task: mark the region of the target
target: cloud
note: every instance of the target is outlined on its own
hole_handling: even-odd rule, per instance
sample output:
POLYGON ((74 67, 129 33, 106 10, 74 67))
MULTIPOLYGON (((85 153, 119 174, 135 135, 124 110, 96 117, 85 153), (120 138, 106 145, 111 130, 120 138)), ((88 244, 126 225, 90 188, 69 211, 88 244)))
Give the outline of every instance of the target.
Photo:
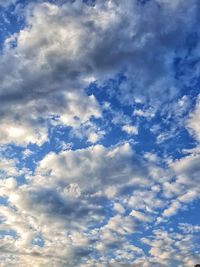
POLYGON ((13 159, 9 159, 2 156, 0 159, 0 178, 3 179, 11 177, 16 176, 18 175, 18 171, 16 165, 17 161, 13 159))
POLYGON ((101 145, 92 146, 85 149, 63 151, 58 155, 54 153, 51 153, 45 156, 43 160, 40 162, 36 171, 38 178, 36 182, 46 184, 46 186, 59 182, 61 186, 71 183, 75 183, 85 192, 92 190, 96 191, 113 185, 121 187, 124 184, 134 182, 138 183, 138 179, 144 179, 145 183, 145 175, 148 171, 147 166, 145 169, 145 163, 142 159, 135 155, 128 143, 123 144, 109 149, 107 149, 101 145), (139 167, 143 165, 143 168, 139 167), (40 176, 44 174, 44 177, 40 176))
POLYGON ((119 203, 115 203, 113 208, 114 208, 115 211, 121 214, 124 214, 125 212, 125 210, 123 206, 119 203))
MULTIPOLYGON (((129 236, 140 231, 153 219, 152 212, 144 207, 135 206, 135 210, 127 213, 130 209, 127 205, 130 197, 128 192, 136 186, 143 189, 149 196, 149 185, 154 184, 148 170, 153 167, 152 163, 144 160, 134 153, 129 144, 125 143, 108 148, 98 145, 82 149, 62 151, 58 154, 50 152, 38 163, 34 174, 25 174, 26 184, 17 185, 7 178, 6 183, 1 183, 4 195, 8 200, 8 204, 1 209, 0 214, 2 221, 1 229, 8 229, 16 234, 11 234, 10 247, 5 247, 8 255, 16 255, 12 262, 27 262, 34 259, 42 264, 47 262, 49 254, 57 266, 64 266, 69 261, 69 266, 80 265, 90 259, 95 260, 94 253, 99 253, 102 261, 108 247, 112 252, 112 257, 123 263, 143 253, 141 249, 129 243, 129 236), (42 241, 41 245, 37 245, 38 236, 42 241), (130 250, 133 256, 128 256, 130 250), (142 208, 144 212, 136 210, 142 208), (123 249, 119 248, 123 245, 123 249)), ((110 261, 106 261, 107 266, 110 261)), ((93 263, 88 263, 91 267, 93 263)))
POLYGON ((137 135, 138 134, 138 130, 137 127, 130 125, 124 125, 122 128, 123 131, 129 134, 133 134, 137 135))
MULTIPOLYGON (((1 203, 0 216, 0 233, 1 237, 0 260, 2 266, 78 266, 82 267, 135 266, 193 266, 197 259, 194 234, 198 235, 199 225, 178 224, 174 217, 181 209, 199 198, 200 157, 198 145, 195 149, 181 151, 176 143, 171 144, 167 141, 185 127, 198 143, 199 139, 199 99, 195 108, 187 115, 192 103, 192 97, 185 95, 185 87, 191 86, 199 76, 199 63, 194 63, 194 59, 199 58, 199 41, 190 35, 195 31, 199 36, 199 11, 200 5, 197 0, 185 1, 181 0, 123 1, 96 1, 91 4, 78 1, 68 1, 34 2, 24 6, 26 17, 25 26, 18 32, 10 36, 5 40, 0 58, 0 143, 5 147, 0 160, 0 199, 1 203), (130 135, 137 135, 138 142, 121 140, 130 138, 130 135), (58 128, 62 128, 64 133, 61 139, 58 128), (4 157, 3 153, 10 154, 10 159, 4 157), (56 138, 48 134, 53 130, 56 138), (157 135, 157 140, 152 138, 152 134, 157 135)), ((184 139, 180 133, 180 140, 184 139)))
POLYGON ((196 103, 195 109, 190 114, 188 119, 186 123, 186 126, 189 131, 194 137, 197 141, 200 141, 200 128, 199 124, 200 116, 200 99, 198 96, 196 103))
POLYGON ((179 226, 180 229, 184 231, 183 232, 187 234, 190 233, 199 233, 200 231, 200 226, 198 225, 194 225, 186 223, 180 223, 179 226))
POLYGON ((130 215, 134 217, 138 220, 140 221, 147 222, 151 220, 151 218, 145 214, 144 214, 141 212, 134 210, 132 210, 130 214, 130 215))
POLYGON ((0 0, 0 6, 7 7, 12 4, 14 4, 18 1, 16 0, 9 0, 3 1, 5 0, 0 0))
POLYGON ((175 201, 168 207, 170 208, 165 209, 163 213, 163 216, 166 217, 171 217, 171 216, 176 214, 177 212, 181 207, 181 206, 180 202, 176 201, 175 201))
POLYGON ((39 125, 35 126, 36 127, 32 126, 30 122, 25 122, 25 121, 17 123, 16 122, 16 121, 9 120, 8 118, 3 122, 1 122, 0 129, 1 133, 0 134, 0 140, 1 144, 6 144, 10 143, 18 145, 27 145, 28 143, 32 143, 40 145, 44 143, 44 142, 48 140, 48 135, 47 131, 48 130, 43 127, 39 127, 39 125))
MULTIPOLYGON (((99 112, 93 96, 89 97, 83 93, 83 88, 92 80, 102 81, 120 72, 124 72, 127 78, 127 82, 121 85, 119 93, 121 100, 132 99, 138 95, 144 99, 149 97, 156 103, 174 97, 178 92, 173 66, 176 55, 176 47, 181 47, 183 54, 187 52, 183 45, 187 37, 187 33, 195 27, 197 20, 196 12, 198 8, 198 2, 194 0, 190 3, 178 1, 173 5, 169 2, 151 1, 141 6, 135 1, 120 2, 116 0, 103 2, 97 1, 94 6, 84 4, 78 1, 61 5, 46 3, 38 3, 30 5, 27 9, 27 26, 18 33, 5 41, 5 48, 1 60, 1 81, 0 96, 1 106, 0 111, 1 117, 15 127, 25 127, 34 128, 26 134, 31 136, 41 127, 46 128, 42 121, 50 117, 52 113, 60 116, 60 122, 71 126, 74 122, 74 118, 78 118, 81 123, 93 116, 99 116, 99 112), (171 16, 175 20, 168 20, 171 16), (85 110, 86 116, 81 110, 85 110), (13 123, 17 119, 18 123, 13 123)), ((26 138, 26 142, 43 142, 43 138, 38 137, 36 133, 33 138, 26 138)), ((16 142, 17 137, 12 138, 16 142)))
MULTIPOLYGON (((161 234, 156 233, 154 237, 146 235, 142 241, 150 243, 149 256, 144 256, 144 251, 138 246, 134 246, 131 242, 131 235, 140 234, 151 229, 154 221, 158 220, 162 213, 166 217, 172 216, 180 207, 175 206, 177 201, 181 207, 181 203, 188 203, 191 197, 186 186, 182 191, 174 192, 177 200, 170 202, 160 194, 170 177, 160 176, 162 170, 156 165, 159 161, 158 157, 152 161, 151 157, 143 158, 136 154, 128 143, 107 148, 101 145, 96 145, 76 150, 68 150, 57 153, 51 152, 38 162, 35 172, 25 174, 26 184, 17 185, 11 177, 1 183, 2 192, 7 199, 7 204, 2 207, 0 213, 2 220, 0 230, 9 230, 8 238, 4 237, 1 250, 12 263, 32 262, 41 266, 49 263, 49 258, 57 266, 65 266, 66 262, 71 266, 94 266, 100 263, 104 266, 119 266, 124 264, 128 266, 131 261, 135 267, 142 263, 147 266, 158 265, 158 261, 161 265, 167 260, 170 264, 172 259, 176 262, 184 262, 187 267, 191 261, 190 257, 182 252, 185 258, 176 256, 180 246, 178 242, 183 236, 178 237, 178 234, 168 237, 165 233, 161 234), (167 238, 169 244, 163 244, 164 248, 160 249, 162 241, 167 238), (176 248, 171 247, 172 240, 178 244, 176 248), (98 261, 94 256, 98 254, 98 261), (172 206, 167 205, 172 202, 172 206)), ((179 184, 180 161, 171 163, 177 174, 177 180, 179 184)), ((192 238, 186 241, 190 246, 192 238)), ((187 172, 182 167, 181 172, 187 172)), ((192 193, 193 187, 189 186, 192 193)))
POLYGON ((158 229, 153 231, 153 236, 148 238, 142 238, 142 241, 146 244, 150 246, 150 250, 149 251, 150 255, 149 260, 150 266, 164 266, 173 264, 179 266, 193 266, 198 260, 198 256, 192 253, 193 248, 194 250, 195 243, 194 245, 195 236, 190 234, 185 236, 185 233, 173 231, 169 232, 161 229, 158 229), (191 258, 191 253, 193 254, 191 258))
POLYGON ((177 180, 180 184, 184 184, 185 185, 190 186, 195 189, 198 190, 198 187, 194 186, 199 183, 199 172, 200 170, 199 165, 200 155, 196 154, 198 155, 191 155, 184 157, 179 160, 174 161, 171 165, 171 166, 174 170, 176 173, 178 178, 177 180))
POLYGON ((198 187, 199 181, 199 173, 200 169, 199 168, 200 158, 199 154, 192 154, 176 160, 170 163, 170 167, 172 170, 172 175, 174 174, 176 178, 174 182, 165 182, 163 185, 164 195, 168 198, 176 198, 171 201, 169 207, 163 211, 163 216, 169 217, 176 214, 179 210, 183 208, 184 204, 188 204, 193 202, 195 200, 199 199, 200 188, 198 187))

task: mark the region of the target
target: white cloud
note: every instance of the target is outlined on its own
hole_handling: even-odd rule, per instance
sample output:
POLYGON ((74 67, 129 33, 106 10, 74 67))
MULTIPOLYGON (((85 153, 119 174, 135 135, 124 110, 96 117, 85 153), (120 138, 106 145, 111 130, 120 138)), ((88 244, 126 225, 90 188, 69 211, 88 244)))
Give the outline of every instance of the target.
POLYGON ((166 182, 163 184, 163 188, 165 197, 170 198, 176 198, 170 203, 169 207, 164 210, 163 215, 167 217, 174 215, 182 208, 184 204, 190 203, 199 198, 200 189, 199 184, 199 176, 200 170, 199 166, 200 160, 200 154, 191 154, 180 159, 174 161, 169 164, 172 170, 172 175, 175 175, 176 179, 173 183, 166 182))
POLYGON ((195 138, 196 139, 199 141, 200 141, 200 122, 199 124, 200 118, 200 101, 198 98, 197 100, 196 106, 194 110, 194 111, 190 113, 189 118, 188 118, 186 126, 190 132, 195 138))
POLYGON ((115 203, 113 208, 114 208, 115 211, 121 214, 124 214, 125 212, 125 210, 123 206, 119 203, 115 203))
POLYGON ((200 169, 199 165, 200 159, 200 155, 198 154, 196 155, 194 154, 187 156, 175 161, 170 164, 177 176, 177 182, 180 184, 182 184, 192 188, 196 190, 199 190, 200 188, 198 187, 199 181, 199 175, 200 169))
MULTIPOLYGON (((199 4, 196 0, 187 1, 179 0, 151 1, 141 4, 137 1, 98 1, 93 5, 87 5, 79 1, 67 1, 60 5, 48 3, 33 3, 25 7, 26 17, 26 26, 19 33, 15 33, 6 40, 0 59, 0 143, 24 146, 30 143, 41 145, 48 140, 48 126, 69 126, 71 135, 95 144, 105 135, 111 124, 120 126, 122 130, 129 134, 138 134, 139 120, 150 121, 156 114, 158 106, 161 111, 160 116, 168 114, 166 120, 170 120, 174 116, 176 121, 185 116, 190 106, 190 99, 185 96, 177 100, 184 81, 192 79, 199 76, 197 67, 190 79, 190 71, 185 71, 183 79, 177 78, 174 60, 178 57, 184 58, 199 56, 199 43, 190 55, 184 45, 190 31, 194 29, 199 33, 199 27, 197 27, 199 4), (112 101, 102 104, 92 95, 87 94, 83 88, 95 81, 100 86, 107 80, 122 72, 127 78, 118 85, 108 89, 109 98, 116 97, 124 108, 113 107, 112 101), (132 116, 126 106, 136 104, 132 116), (95 119, 101 120, 100 127, 95 119)), ((167 231, 155 229, 152 221, 162 223, 175 214, 185 205, 198 198, 199 193, 200 161, 199 151, 175 160, 161 160, 155 151, 136 153, 129 144, 120 139, 120 144, 111 146, 95 145, 74 150, 76 146, 70 143, 66 145, 59 139, 61 152, 49 151, 30 172, 17 168, 17 160, 2 158, 0 162, 0 193, 6 203, 0 209, 1 231, 9 230, 1 239, 1 251, 0 264, 4 266, 75 266, 87 267, 128 266, 156 266, 192 266, 197 258, 194 254, 193 233, 199 232, 199 227, 184 225, 178 227, 190 235, 167 231), (146 230, 150 231, 141 241, 150 246, 149 254, 132 244, 136 233, 144 234, 146 230), (15 179, 19 174, 27 181, 23 185, 15 179)), ((185 124, 187 128, 199 142, 199 101, 185 124)), ((168 132, 160 131, 160 127, 156 125, 149 130, 158 134, 157 144, 165 141, 175 133, 176 127, 168 132)), ((21 153, 25 164, 29 165, 28 158, 35 151, 28 148, 21 153)), ((41 158, 43 151, 38 150, 35 159, 41 158)))
POLYGON ((138 116, 150 118, 153 118, 155 116, 155 112, 154 109, 150 108, 146 110, 138 109, 134 109, 133 115, 138 116))
MULTIPOLYGON (((65 266, 66 262, 71 266, 78 266, 87 259, 92 258, 93 252, 98 251, 103 261, 105 251, 109 248, 114 252, 114 257, 123 263, 134 259, 135 255, 141 255, 142 250, 130 244, 128 236, 141 230, 141 228, 153 218, 150 211, 140 206, 145 211, 141 212, 136 210, 129 215, 126 215, 127 204, 130 197, 126 192, 127 186, 131 188, 136 185, 144 189, 149 168, 152 164, 135 155, 129 144, 126 143, 109 148, 97 145, 82 149, 62 151, 57 154, 50 152, 39 162, 34 175, 26 175, 27 183, 22 185, 17 185, 13 179, 7 179, 1 186, 3 195, 8 198, 8 205, 3 207, 0 212, 2 220, 2 229, 12 230, 16 236, 11 239, 10 244, 6 249, 8 254, 7 258, 15 252, 16 257, 11 261, 16 263, 37 261, 39 265, 47 264, 49 256, 56 266, 65 266), (40 237, 45 244, 41 246, 34 245, 33 241, 40 237), (108 209, 117 214, 106 219, 108 209), (133 256, 127 256, 131 250, 133 256)), ((156 191, 150 196, 147 188, 146 195, 150 197, 145 201, 157 206, 151 199, 156 196, 156 191)), ((147 184, 152 184, 150 176, 147 184)), ((34 262, 32 266, 38 266, 34 262)), ((144 194, 140 196, 145 199, 144 194)))
MULTIPOLYGON (((187 267, 195 265, 198 260, 198 255, 192 254, 192 258, 191 255, 192 252, 195 248, 195 243, 194 245, 195 236, 190 234, 186 235, 182 232, 180 233, 173 231, 169 232, 161 229, 153 230, 153 236, 141 239, 140 240, 151 247, 149 251, 150 254, 149 261, 151 263, 150 266, 164 266, 168 265, 185 266, 187 267)), ((144 262, 147 260, 145 258, 144 262)))
POLYGON ((173 201, 170 206, 166 209, 164 210, 163 215, 165 217, 170 217, 176 214, 179 209, 181 208, 181 206, 180 202, 176 201, 173 201))
MULTIPOLYGON (((100 116, 99 108, 93 96, 89 97, 81 90, 92 81, 96 80, 100 83, 115 74, 120 72, 122 68, 126 67, 127 83, 122 83, 117 94, 121 102, 128 103, 135 98, 148 99, 156 106, 165 100, 174 97, 180 89, 175 87, 176 82, 174 78, 173 65, 177 45, 181 47, 183 54, 187 52, 182 46, 188 32, 193 29, 196 22, 194 14, 198 6, 196 0, 187 3, 180 1, 173 5, 168 1, 156 3, 151 1, 141 7, 136 1, 127 1, 125 4, 118 0, 102 2, 97 1, 94 7, 77 1, 74 3, 68 2, 62 5, 58 5, 47 3, 37 3, 29 5, 26 11, 27 15, 27 26, 18 33, 8 38, 5 43, 5 48, 1 60, 1 85, 0 92, 1 106, 0 111, 4 120, 11 124, 17 119, 18 123, 12 126, 28 127, 33 129, 26 133, 29 137, 25 138, 26 143, 32 141, 41 143, 44 139, 32 134, 47 126, 42 122, 53 114, 59 115, 62 123, 72 126, 78 122, 83 123, 93 116, 100 116), (169 16, 176 19, 169 21, 169 16), (159 30, 156 25, 160 25, 159 30), (11 45, 15 42, 16 46, 11 45)), ((20 143, 15 135, 12 141, 20 143)))
POLYGON ((151 221, 151 217, 146 214, 143 213, 135 210, 132 210, 130 214, 132 216, 140 221, 146 222, 151 221))
POLYGON ((131 135, 134 134, 132 135, 137 135, 138 133, 138 128, 136 126, 128 125, 124 125, 123 127, 122 125, 122 130, 127 133, 131 135))
MULTIPOLYGON (((8 199, 8 206, 4 206, 0 211, 2 220, 1 229, 11 229, 16 235, 15 239, 11 234, 9 241, 4 238, 2 251, 6 249, 7 261, 11 256, 11 263, 17 264, 32 262, 34 266, 42 266, 49 263, 49 258, 57 266, 65 266, 66 262, 71 266, 92 266, 100 262, 105 266, 116 266, 117 262, 128 265, 130 261, 135 265, 140 264, 150 266, 154 263, 164 264, 167 260, 170 264, 172 257, 177 262, 184 262, 185 266, 191 262, 191 258, 182 250, 181 255, 187 255, 181 258, 175 255, 180 247, 177 235, 168 237, 167 234, 156 234, 155 240, 147 236, 143 241, 150 244, 150 256, 144 256, 144 252, 138 247, 133 246, 130 242, 130 238, 134 233, 143 232, 151 227, 153 221, 160 216, 161 212, 167 217, 172 216, 179 208, 176 204, 178 200, 173 202, 171 206, 167 207, 168 202, 160 197, 163 183, 159 184, 159 180, 153 181, 150 173, 156 172, 155 160, 144 160, 134 153, 129 144, 124 144, 108 148, 98 145, 83 149, 62 151, 57 154, 50 152, 39 162, 34 175, 27 175, 27 184, 20 186, 16 184, 14 179, 10 178, 1 183, 2 192, 8 199), (39 238, 45 243, 41 246, 34 245, 33 241, 39 238), (107 212, 110 208, 115 213, 107 218, 107 212), (93 257, 98 252, 100 258, 97 263, 93 257), (177 245, 176 249, 171 247, 172 239, 177 245), (106 257, 108 249, 112 254, 112 258, 106 257), (168 245, 162 242, 167 239, 168 245), (162 251, 161 246, 165 247, 162 251)), ((190 195, 184 197, 183 192, 175 192, 176 198, 183 196, 178 203, 187 202, 190 195)), ((191 240, 185 241, 190 244, 191 240)))
POLYGON ((108 186, 121 186, 127 182, 133 183, 143 179, 145 180, 145 173, 148 171, 143 160, 133 156, 133 152, 129 144, 125 143, 124 145, 120 145, 112 148, 107 149, 101 145, 97 145, 86 148, 73 151, 71 150, 63 151, 58 155, 54 153, 50 153, 44 157, 44 159, 40 162, 36 171, 38 177, 35 182, 41 183, 48 187, 48 186, 58 182, 64 184, 77 183, 83 192, 93 190, 97 191, 108 186), (143 169, 139 166, 143 166, 143 169))
POLYGON ((88 141, 91 143, 96 143, 99 139, 99 135, 97 133, 93 132, 91 133, 90 133, 88 137, 88 141))
POLYGON ((183 232, 187 234, 192 233, 192 234, 195 233, 199 233, 200 231, 200 225, 194 225, 186 223, 179 223, 179 227, 182 231, 183 229, 183 232))
POLYGON ((13 159, 10 159, 2 157, 0 159, 0 178, 3 179, 10 177, 17 176, 19 174, 18 170, 16 166, 17 161, 13 159))
POLYGON ((29 124, 24 123, 20 122, 19 124, 17 123, 6 119, 6 121, 1 123, 0 126, 0 142, 3 144, 13 143, 19 145, 26 145, 29 143, 34 143, 40 145, 46 141, 48 140, 48 138, 47 129, 40 127, 34 127, 29 124))

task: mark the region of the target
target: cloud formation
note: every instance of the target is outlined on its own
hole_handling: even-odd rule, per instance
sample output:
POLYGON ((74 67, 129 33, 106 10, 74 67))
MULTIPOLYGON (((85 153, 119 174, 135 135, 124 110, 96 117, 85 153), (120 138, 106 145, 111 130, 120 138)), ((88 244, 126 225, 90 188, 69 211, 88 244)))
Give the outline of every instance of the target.
POLYGON ((199 262, 200 249, 199 245, 200 233, 197 218, 199 203, 200 152, 199 101, 199 16, 200 4, 198 0, 185 1, 157 0, 141 1, 137 0, 85 1, 35 1, 27 3, 19 1, 0 1, 4 18, 2 23, 11 24, 13 34, 5 32, 6 40, 1 39, 0 68, 0 237, 0 266, 105 267, 137 267, 192 266, 199 262), (24 20, 19 30, 12 25, 13 15, 16 20, 24 20), (23 10, 23 17, 18 13, 23 10))
MULTIPOLYGON (((179 93, 180 89, 177 85, 176 71, 174 69, 175 60, 180 54, 187 55, 189 49, 184 47, 188 34, 196 25, 198 18, 198 2, 194 0, 190 3, 176 1, 174 5, 169 1, 162 2, 158 1, 150 1, 143 5, 136 1, 128 1, 124 3, 117 1, 97 1, 94 6, 86 5, 80 1, 58 5, 49 3, 31 4, 27 12, 27 26, 18 33, 14 34, 5 41, 5 46, 1 60, 1 84, 0 93, 1 107, 0 112, 2 118, 6 118, 14 128, 20 128, 16 132, 12 131, 10 142, 17 139, 17 135, 26 128, 32 128, 28 134, 33 137, 25 142, 44 142, 45 137, 45 128, 42 135, 37 137, 38 127, 46 127, 42 121, 54 114, 62 117, 61 122, 70 126, 74 118, 78 118, 81 123, 93 116, 100 115, 94 99, 89 98, 83 91, 84 86, 88 85, 91 80, 100 82, 121 72, 127 77, 127 81, 121 85, 119 95, 122 101, 129 104, 134 102, 134 98, 138 97, 144 100, 149 98, 156 105, 161 102, 171 99, 179 93), (83 101, 77 101, 78 106, 73 102, 74 97, 83 101), (25 110, 29 110, 31 116, 25 116, 25 110), (82 109, 89 115, 83 118, 83 114, 82 109), (70 111, 72 104, 74 111, 70 111), (168 19, 173 16, 173 20, 168 19)), ((5 140, 5 136, 10 134, 6 132, 0 140, 5 140)))

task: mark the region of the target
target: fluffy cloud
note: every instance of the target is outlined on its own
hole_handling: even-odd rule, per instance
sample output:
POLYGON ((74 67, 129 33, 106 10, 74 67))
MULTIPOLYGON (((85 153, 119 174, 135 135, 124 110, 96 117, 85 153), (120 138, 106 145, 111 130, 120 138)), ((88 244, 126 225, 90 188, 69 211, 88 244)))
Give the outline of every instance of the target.
MULTIPOLYGON (((131 204, 127 202, 130 197, 128 192, 136 187, 138 194, 140 190, 146 191, 146 196, 150 195, 149 189, 154 183, 148 169, 154 168, 153 163, 136 156, 128 143, 108 148, 98 145, 83 149, 63 151, 57 154, 51 152, 39 162, 34 175, 26 174, 27 184, 17 185, 8 179, 1 185, 3 194, 8 200, 8 204, 1 209, 2 230, 9 229, 10 246, 5 247, 7 255, 12 255, 14 250, 16 256, 12 262, 26 262, 32 258, 40 262, 40 258, 44 259, 44 264, 49 256, 53 253, 52 259, 56 266, 63 266, 67 261, 70 266, 80 265, 90 258, 94 260, 95 253, 99 253, 99 262, 103 261, 104 256, 108 248, 119 262, 126 263, 137 255, 137 257, 143 253, 141 249, 130 244, 129 236, 139 231, 154 219, 154 212, 147 208, 149 199, 141 206, 134 205, 132 197, 130 201, 135 209, 130 211, 131 204), (108 216, 109 212, 113 212, 113 216, 108 216), (128 256, 130 250, 133 256, 128 256), (143 209, 145 213, 136 209, 143 209), (119 248, 123 244, 124 249, 119 248), (65 249, 61 249, 62 245, 65 249)), ((149 198, 155 197, 157 190, 151 189, 155 192, 149 198)), ((106 264, 113 263, 106 260, 106 264)), ((91 262, 88 266, 93 266, 91 262)))
POLYGON ((137 135, 138 134, 138 130, 137 127, 130 125, 124 125, 122 128, 123 131, 129 134, 133 134, 137 135))
MULTIPOLYGON (((176 201, 172 201, 173 205, 168 207, 168 201, 160 195, 162 188, 164 189, 167 182, 168 177, 162 177, 160 168, 151 157, 142 158, 134 152, 129 144, 127 143, 105 149, 101 144, 82 149, 62 151, 58 154, 51 152, 44 157, 38 164, 34 174, 25 174, 26 184, 17 185, 13 178, 9 178, 1 183, 1 194, 7 198, 7 205, 1 207, 0 215, 2 219, 1 230, 8 233, 3 237, 1 250, 6 256, 6 263, 15 264, 27 264, 32 261, 33 266, 49 264, 49 259, 57 266, 83 266, 116 266, 125 264, 129 266, 130 260, 135 267, 139 264, 146 266, 165 264, 166 260, 170 263, 175 262, 187 266, 194 262, 182 247, 180 254, 180 241, 184 237, 178 234, 168 237, 166 233, 155 233, 154 237, 146 237, 140 240, 151 246, 149 250, 149 257, 144 256, 144 251, 138 246, 134 246, 131 242, 131 236, 151 229, 154 222, 159 220, 162 212, 164 217, 172 216, 177 210, 176 201), (161 244, 166 237, 168 244, 161 244), (176 242, 176 248, 171 246, 172 242, 176 242), (180 255, 185 255, 184 262, 182 257, 180 255), (160 246, 164 246, 161 251, 160 246)), ((188 202, 187 192, 188 186, 181 191, 175 192, 178 203, 188 202)), ((186 170, 178 166, 180 160, 171 164, 177 173, 177 182, 186 170)), ((186 245, 191 246, 192 235, 185 239, 186 245)), ((10 171, 16 176, 16 171, 10 171)), ((10 161, 7 165, 15 163, 10 161)), ((193 187, 189 187, 191 192, 193 187)))
MULTIPOLYGON (((48 259, 52 254, 51 258, 56 266, 65 266, 66 262, 71 266, 95 266, 101 263, 103 267, 118 263, 128 265, 130 260, 136 265, 141 263, 148 266, 166 261, 171 262, 170 258, 177 262, 181 262, 181 256, 175 256, 180 246, 175 249, 171 247, 172 237, 169 238, 169 244, 164 246, 161 252, 159 244, 164 237, 157 236, 155 241, 148 241, 151 246, 149 258, 144 258, 144 253, 141 249, 130 244, 129 236, 148 228, 159 215, 158 211, 162 210, 165 217, 172 216, 180 207, 182 202, 189 202, 183 199, 184 194, 188 194, 187 189, 176 194, 178 202, 174 201, 171 207, 167 207, 168 203, 165 199, 158 197, 161 187, 155 184, 160 181, 153 180, 157 177, 151 175, 158 171, 154 162, 145 160, 135 155, 129 144, 108 148, 98 145, 83 149, 62 151, 58 154, 50 153, 39 162, 34 176, 27 175, 27 184, 19 186, 8 180, 1 184, 3 195, 8 198, 8 207, 1 208, 1 215, 3 219, 2 230, 6 229, 11 231, 7 239, 3 237, 8 261, 12 254, 11 263, 37 262, 42 266, 48 263, 48 259), (92 257, 96 253, 100 254, 98 262, 92 257), (116 214, 105 219, 111 210, 116 214), (112 261, 107 254, 108 249, 112 255, 112 261), (14 258, 12 250, 16 252, 14 258), (15 238, 12 233, 15 233, 15 238)), ((189 256, 184 259, 185 266, 189 266, 191 260, 189 256)), ((178 176, 179 169, 178 163, 173 163, 173 167, 176 171, 178 176)), ((144 238, 143 242, 147 243, 147 238, 144 238)), ((181 172, 187 172, 181 167, 181 172)), ((177 236, 175 242, 181 238, 177 236)))
POLYGON ((197 100, 196 106, 193 112, 191 112, 191 113, 188 120, 187 119, 187 123, 186 125, 188 129, 191 133, 192 134, 194 135, 195 139, 198 139, 196 140, 200 141, 200 123, 199 125, 200 117, 200 97, 198 97, 197 100))
POLYGON ((3 157, 1 157, 0 162, 0 178, 3 179, 15 176, 17 176, 18 172, 17 168, 16 167, 16 162, 17 164, 16 160, 12 159, 8 159, 3 157))
POLYGON ((162 229, 158 229, 153 232, 153 236, 149 238, 142 238, 143 242, 151 247, 149 253, 150 253, 149 262, 149 266, 165 266, 169 265, 182 266, 193 266, 198 260, 198 256, 194 253, 191 259, 191 254, 194 248, 194 244, 195 236, 191 234, 186 236, 183 232, 179 233, 172 230, 171 232, 163 231, 162 229))
MULTIPOLYGON (((94 106, 94 101, 81 91, 90 81, 95 80, 101 81, 117 73, 125 71, 127 82, 121 86, 119 96, 123 99, 132 99, 138 95, 145 98, 147 96, 154 100, 154 105, 158 98, 161 103, 163 98, 173 97, 178 91, 176 87, 175 76, 173 69, 174 60, 176 56, 176 48, 180 46, 184 53, 187 53, 182 45, 186 40, 188 32, 193 29, 197 19, 195 15, 198 8, 198 2, 194 0, 190 3, 178 1, 173 5, 168 1, 163 2, 148 1, 144 6, 134 1, 121 2, 117 1, 97 1, 94 6, 84 4, 79 1, 58 6, 51 3, 31 4, 27 12, 27 26, 18 33, 5 40, 5 48, 1 60, 1 85, 0 92, 1 106, 0 113, 11 125, 17 118, 19 129, 24 121, 23 115, 28 109, 31 116, 26 116, 30 128, 32 124, 38 126, 26 134, 31 136, 25 142, 38 141, 43 143, 43 138, 37 136, 33 137, 33 132, 37 131, 42 119, 47 118, 53 113, 61 116, 61 122, 70 125, 74 118, 78 118, 82 122, 86 121, 82 109, 88 114, 87 119, 100 114, 94 106), (76 100, 69 98, 72 93, 76 100), (87 108, 82 107, 87 102, 87 108), (172 16, 175 20, 168 20, 172 16), (8 105, 4 103, 9 103, 9 112, 8 105)), ((14 141, 18 137, 14 136, 14 141)))
POLYGON ((164 194, 167 198, 175 198, 170 203, 169 207, 164 210, 163 214, 166 218, 176 214, 180 209, 184 207, 185 204, 191 203, 195 200, 199 199, 200 187, 198 186, 200 181, 199 180, 199 174, 200 170, 199 166, 200 162, 200 158, 199 154, 192 154, 177 160, 176 160, 170 164, 172 171, 176 178, 176 180, 172 182, 166 182, 163 184, 164 194))
POLYGON ((24 122, 17 123, 14 121, 10 121, 7 117, 5 121, 1 123, 0 130, 1 131, 0 136, 1 143, 4 144, 12 143, 18 145, 26 145, 29 143, 34 143, 40 145, 46 141, 48 140, 48 138, 47 129, 43 127, 36 127, 38 126, 33 127, 28 121, 27 124, 24 120, 24 122))
MULTIPOLYGON (((105 188, 112 187, 113 185, 118 188, 118 192, 121 188, 121 187, 139 183, 143 184, 148 183, 148 179, 146 177, 148 174, 148 167, 143 159, 138 156, 136 156, 128 143, 108 149, 100 145, 93 146, 86 149, 75 150, 75 151, 70 150, 61 152, 59 155, 52 153, 48 154, 39 164, 36 171, 37 178, 33 183, 43 184, 48 187, 49 185, 58 184, 62 187, 69 184, 77 184, 82 192, 96 192, 105 188)), ((34 177, 30 178, 34 180, 34 177)))
MULTIPOLYGON (((186 119, 187 114, 192 104, 193 98, 181 91, 195 82, 199 76, 199 63, 194 59, 199 58, 199 39, 194 37, 199 35, 199 4, 197 0, 186 1, 182 0, 122 1, 117 0, 88 2, 78 1, 39 1, 25 5, 26 23, 22 29, 5 40, 0 58, 0 141, 3 150, 0 162, 0 236, 1 240, 0 257, 0 266, 78 266, 82 267, 135 266, 192 266, 198 261, 199 248, 194 245, 198 243, 199 226, 190 224, 176 222, 174 216, 183 208, 199 198, 200 156, 198 148, 182 151, 181 134, 180 128, 184 126, 195 139, 199 142, 199 101, 186 119), (176 136, 180 132, 180 143, 168 143, 169 139, 176 136), (65 134, 60 137, 60 128, 65 134), (134 141, 129 138, 134 134, 134 141), (42 146, 48 139, 49 143, 42 146), (29 144, 26 148, 19 147, 29 144)), ((11 1, 4 3, 0 0, 0 5, 7 6, 11 1)))

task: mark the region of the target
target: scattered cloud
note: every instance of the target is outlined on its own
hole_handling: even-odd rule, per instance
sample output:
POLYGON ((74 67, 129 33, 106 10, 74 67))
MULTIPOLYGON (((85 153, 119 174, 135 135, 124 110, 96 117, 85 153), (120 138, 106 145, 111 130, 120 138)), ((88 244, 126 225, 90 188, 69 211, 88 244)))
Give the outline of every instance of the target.
POLYGON ((0 17, 0 30, 4 37, 0 38, 0 180, 0 266, 108 267, 117 266, 137 267, 192 266, 199 262, 199 224, 197 218, 199 204, 200 182, 200 142, 199 59, 200 43, 199 16, 200 4, 198 0, 184 1, 159 0, 65 1, 60 0, 38 1, 0 1, 3 20, 0 17))

